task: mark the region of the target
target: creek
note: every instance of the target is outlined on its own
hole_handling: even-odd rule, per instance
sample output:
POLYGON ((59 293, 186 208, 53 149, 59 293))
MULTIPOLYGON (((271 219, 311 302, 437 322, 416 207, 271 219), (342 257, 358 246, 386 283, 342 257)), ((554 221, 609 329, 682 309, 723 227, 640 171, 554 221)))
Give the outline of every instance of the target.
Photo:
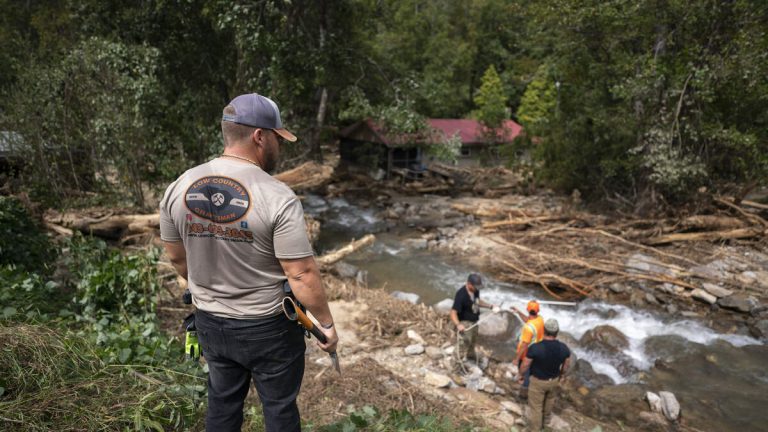
MULTIPOLYGON (((564 341, 569 342, 576 357, 588 361, 596 372, 608 376, 615 384, 640 383, 652 391, 672 391, 680 402, 686 423, 704 431, 768 431, 768 412, 764 408, 768 396, 768 346, 749 336, 717 333, 701 319, 684 317, 663 312, 586 299, 574 307, 542 306, 541 316, 558 319, 564 341), (578 340, 589 330, 605 325, 613 327, 624 335, 628 343, 626 347, 611 353, 577 345, 578 340)), ((348 257, 344 260, 366 272, 369 287, 419 294, 421 302, 430 305, 453 296, 470 272, 475 272, 466 259, 408 246, 406 239, 419 237, 420 233, 389 226, 376 216, 377 211, 358 207, 342 198, 326 200, 316 195, 309 195, 304 198, 305 211, 321 221, 322 227, 317 246, 319 252, 326 251, 368 233, 377 233, 375 245, 348 257)), ((528 300, 535 298, 547 300, 541 293, 519 285, 502 283, 485 274, 482 299, 508 307, 515 305, 522 309, 528 300)), ((514 354, 519 323, 509 316, 512 331, 485 344, 493 347, 493 356, 503 361, 510 361, 514 354)))

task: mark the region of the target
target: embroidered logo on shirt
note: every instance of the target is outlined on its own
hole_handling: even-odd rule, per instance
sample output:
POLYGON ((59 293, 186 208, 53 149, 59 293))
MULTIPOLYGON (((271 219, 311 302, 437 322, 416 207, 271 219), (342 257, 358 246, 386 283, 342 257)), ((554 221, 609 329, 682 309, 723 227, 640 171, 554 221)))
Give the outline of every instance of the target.
POLYGON ((219 223, 229 223, 237 221, 246 215, 250 207, 250 197, 247 190, 238 181, 222 176, 207 176, 194 181, 185 194, 185 203, 190 212, 202 218, 219 223))

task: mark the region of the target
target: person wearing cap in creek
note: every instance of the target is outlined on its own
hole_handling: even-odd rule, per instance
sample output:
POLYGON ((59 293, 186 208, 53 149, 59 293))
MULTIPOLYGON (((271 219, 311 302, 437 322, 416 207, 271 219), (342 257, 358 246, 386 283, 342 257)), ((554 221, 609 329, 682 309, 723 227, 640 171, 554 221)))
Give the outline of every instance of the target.
POLYGON ((480 299, 480 290, 483 285, 482 278, 476 272, 469 275, 465 285, 460 288, 456 293, 453 305, 450 314, 450 318, 459 333, 457 358, 461 361, 468 359, 472 359, 477 360, 475 349, 475 345, 478 332, 478 323, 480 312, 479 307, 492 309, 494 313, 498 313, 501 307, 486 302, 480 299))
MULTIPOLYGON (((530 346, 539 342, 543 339, 544 331, 544 321, 543 317, 539 315, 540 309, 539 303, 535 300, 528 301, 526 309, 529 315, 525 314, 516 307, 513 307, 515 313, 517 313, 521 320, 525 323, 522 328, 513 364, 520 366, 530 346)), ((522 387, 520 390, 520 396, 523 400, 528 397, 528 390, 530 381, 528 373, 521 375, 523 378, 522 387)), ((519 374, 523 373, 520 370, 519 374)))
MULTIPOLYGON (((549 422, 555 398, 558 392, 560 383, 563 382, 570 363, 570 349, 563 343, 556 340, 559 330, 559 323, 554 319, 548 319, 544 325, 544 337, 542 341, 530 346, 521 367, 521 375, 526 373, 530 370, 530 386, 528 402, 530 409, 529 427, 531 431, 538 432, 549 422)), ((519 381, 522 385, 523 377, 520 375, 519 381)))
POLYGON ((289 187, 270 176, 278 161, 281 140, 296 141, 296 137, 283 127, 278 106, 270 98, 254 93, 237 96, 224 108, 221 125, 225 147, 221 156, 187 171, 168 187, 160 204, 161 237, 170 259, 179 274, 186 279, 196 308, 195 323, 203 355, 209 367, 206 431, 240 431, 243 421, 243 407, 252 379, 262 405, 266 432, 301 431, 300 418, 296 400, 304 374, 305 348, 303 330, 283 314, 284 282, 288 281, 294 295, 314 316, 328 341, 319 347, 327 352, 335 352, 338 338, 306 230, 301 203, 289 187))

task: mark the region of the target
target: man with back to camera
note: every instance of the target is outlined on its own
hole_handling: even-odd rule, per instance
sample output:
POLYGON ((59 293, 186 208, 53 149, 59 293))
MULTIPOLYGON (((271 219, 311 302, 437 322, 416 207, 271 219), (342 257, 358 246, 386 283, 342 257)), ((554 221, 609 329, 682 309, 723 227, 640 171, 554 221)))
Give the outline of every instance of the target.
POLYGON ((287 279, 294 295, 314 316, 329 341, 319 347, 329 353, 335 351, 338 339, 320 275, 306 231, 301 203, 289 187, 268 175, 277 165, 280 138, 295 142, 297 137, 283 128, 278 107, 271 99, 254 93, 238 96, 224 109, 221 125, 224 141, 224 150, 221 156, 187 171, 168 187, 160 204, 160 227, 165 249, 178 273, 187 280, 197 312, 195 322, 203 353, 209 366, 206 431, 239 431, 243 421, 243 406, 252 378, 262 403, 266 432, 301 431, 300 418, 296 400, 303 379, 305 346, 303 331, 282 312, 283 284, 287 279))
POLYGON ((540 309, 539 303, 535 300, 528 301, 526 308, 528 312, 527 316, 521 311, 517 307, 513 307, 515 313, 517 313, 521 320, 525 323, 522 328, 515 358, 512 363, 519 367, 519 374, 523 377, 522 386, 519 393, 522 400, 528 398, 528 392, 530 380, 530 372, 522 374, 521 365, 530 346, 539 342, 543 339, 544 333, 544 321, 543 317, 539 315, 540 309))
POLYGON ((460 361, 470 358, 476 360, 475 345, 478 332, 478 326, 474 325, 479 321, 480 307, 488 308, 492 309, 494 313, 498 313, 500 310, 499 306, 493 305, 480 299, 480 289, 483 284, 480 275, 473 273, 468 276, 466 284, 458 290, 455 296, 454 303, 450 312, 450 318, 456 327, 459 334, 459 343, 457 356, 460 361))
POLYGON ((528 400, 531 417, 529 423, 531 431, 538 432, 549 421, 559 385, 563 381, 570 362, 570 350, 566 345, 556 339, 559 332, 559 323, 554 319, 548 319, 544 325, 544 337, 542 341, 529 347, 527 353, 520 370, 521 374, 519 381, 522 385, 523 375, 530 370, 530 387, 528 400))

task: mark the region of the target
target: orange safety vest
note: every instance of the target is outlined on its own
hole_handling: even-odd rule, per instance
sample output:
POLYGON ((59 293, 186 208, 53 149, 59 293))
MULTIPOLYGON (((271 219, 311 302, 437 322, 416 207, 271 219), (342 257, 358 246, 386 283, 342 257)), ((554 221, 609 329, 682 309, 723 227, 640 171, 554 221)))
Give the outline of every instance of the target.
MULTIPOLYGON (((528 343, 528 346, 532 345, 543 340, 544 332, 544 319, 540 316, 535 317, 537 318, 529 319, 523 327, 517 349, 519 351, 521 348, 523 342, 528 343)), ((523 360, 527 352, 527 348, 521 355, 520 359, 523 360)))

